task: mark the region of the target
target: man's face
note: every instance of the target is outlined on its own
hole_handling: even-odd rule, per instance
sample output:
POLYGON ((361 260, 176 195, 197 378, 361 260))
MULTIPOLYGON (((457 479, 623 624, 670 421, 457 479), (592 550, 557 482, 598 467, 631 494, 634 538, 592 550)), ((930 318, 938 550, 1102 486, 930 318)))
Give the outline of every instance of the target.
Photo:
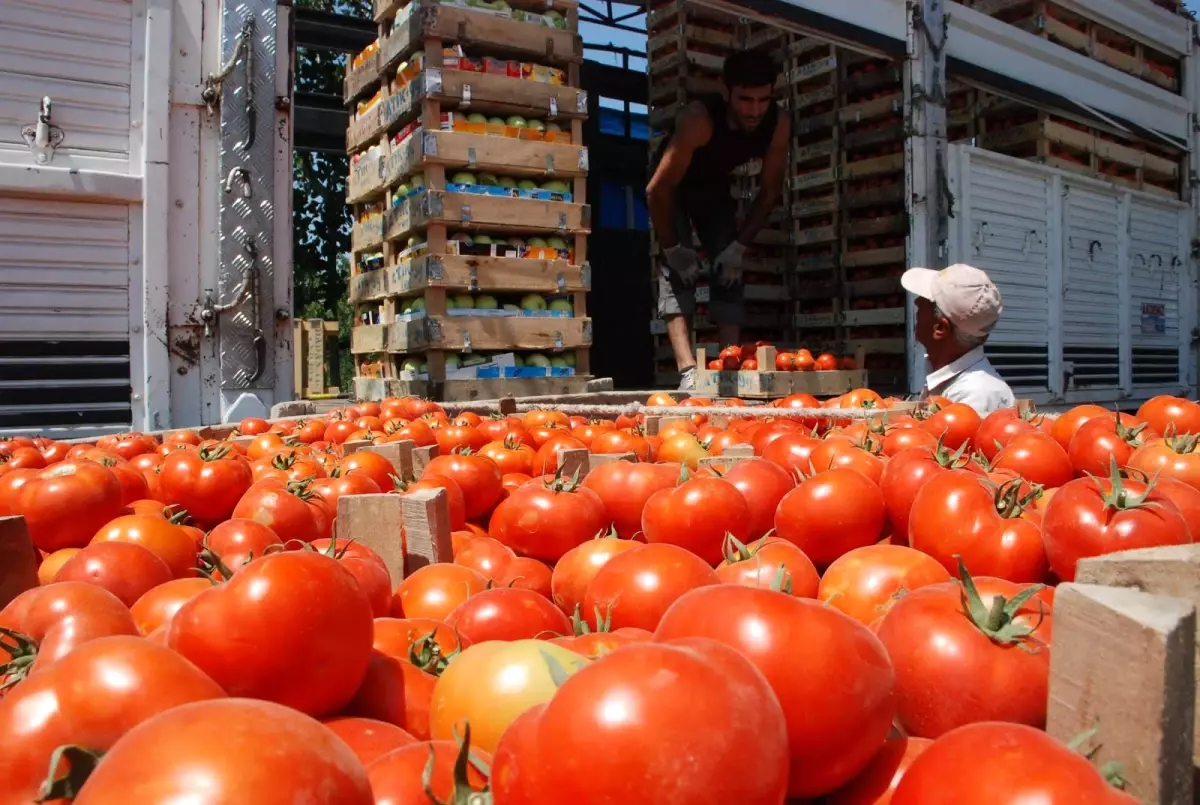
POLYGON ((729 87, 730 105, 735 121, 739 128, 748 133, 752 133, 756 131, 767 113, 772 101, 773 88, 769 86, 754 87, 736 85, 729 87))
POLYGON ((917 298, 916 303, 915 338, 926 350, 930 349, 934 340, 935 321, 933 303, 923 298, 917 298))

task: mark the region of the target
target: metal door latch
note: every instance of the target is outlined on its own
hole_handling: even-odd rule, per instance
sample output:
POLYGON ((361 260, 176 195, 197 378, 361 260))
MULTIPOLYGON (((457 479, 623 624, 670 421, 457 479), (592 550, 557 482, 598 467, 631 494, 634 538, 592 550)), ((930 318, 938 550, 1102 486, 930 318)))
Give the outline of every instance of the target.
POLYGON ((58 126, 52 123, 52 99, 48 96, 44 96, 41 101, 39 112, 35 124, 24 126, 21 131, 23 138, 34 155, 37 164, 47 164, 52 160, 55 150, 61 143, 65 136, 63 130, 58 126))

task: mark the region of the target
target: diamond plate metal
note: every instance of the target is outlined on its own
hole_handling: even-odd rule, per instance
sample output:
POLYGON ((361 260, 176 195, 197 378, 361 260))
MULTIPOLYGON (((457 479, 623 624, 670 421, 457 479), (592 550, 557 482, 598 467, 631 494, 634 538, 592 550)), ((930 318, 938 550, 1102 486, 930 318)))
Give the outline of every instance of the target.
POLYGON ((220 243, 219 304, 237 303, 222 315, 219 325, 221 376, 221 389, 269 389, 274 388, 274 246, 273 235, 274 201, 273 126, 275 118, 275 87, 277 0, 244 0, 226 3, 223 16, 222 61, 229 59, 247 18, 254 17, 256 26, 252 44, 253 76, 247 76, 247 61, 243 59, 223 83, 220 100, 220 161, 222 178, 239 166, 248 170, 251 198, 245 198, 235 185, 233 193, 222 193, 219 222, 220 243), (248 298, 237 299, 244 278, 253 275, 256 267, 257 306, 248 298), (251 129, 247 105, 247 80, 252 81, 255 117, 253 144, 245 150, 251 129), (251 261, 246 248, 251 241, 258 257, 251 261))

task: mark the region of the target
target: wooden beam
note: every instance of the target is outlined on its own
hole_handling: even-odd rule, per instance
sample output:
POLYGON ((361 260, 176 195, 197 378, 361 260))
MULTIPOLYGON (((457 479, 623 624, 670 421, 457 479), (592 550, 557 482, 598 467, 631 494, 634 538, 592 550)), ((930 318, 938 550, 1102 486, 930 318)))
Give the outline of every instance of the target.
POLYGON ((0 517, 0 609, 4 608, 8 603, 24 592, 38 586, 37 568, 40 563, 40 554, 31 541, 24 518, 19 516, 0 517))
POLYGON ((431 461, 439 455, 439 448, 436 444, 423 447, 418 447, 413 450, 413 476, 419 478, 423 474, 425 469, 431 461))
POLYGON ((1118 762, 1129 793, 1142 802, 1163 805, 1191 805, 1193 794, 1193 741, 1196 686, 1195 669, 1196 606, 1182 599, 1153 595, 1129 589, 1066 582, 1057 588, 1054 609, 1054 641, 1051 653, 1047 732, 1066 743, 1094 728, 1098 732, 1083 751, 1095 750, 1093 758, 1098 765, 1118 762))
POLYGON ((370 548, 380 555, 391 576, 393 588, 405 577, 405 559, 403 533, 402 497, 394 494, 345 495, 339 499, 336 526, 337 538, 356 541, 370 548))
POLYGON ((431 490, 421 490, 398 498, 402 503, 404 531, 405 570, 410 574, 427 565, 453 561, 453 555, 448 498, 444 489, 431 490))
POLYGON ((392 464, 396 476, 402 479, 412 478, 414 471, 414 459, 415 443, 410 440, 401 440, 403 441, 368 445, 362 449, 378 453, 388 459, 392 464))

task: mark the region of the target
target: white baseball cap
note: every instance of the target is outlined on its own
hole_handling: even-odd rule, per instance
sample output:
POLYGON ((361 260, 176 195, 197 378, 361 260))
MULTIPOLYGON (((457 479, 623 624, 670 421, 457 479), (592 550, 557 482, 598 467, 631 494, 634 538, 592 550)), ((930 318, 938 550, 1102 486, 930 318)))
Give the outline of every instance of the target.
POLYGON ((966 264, 956 264, 939 271, 925 268, 911 268, 902 275, 901 284, 906 291, 934 303, 944 316, 958 329, 970 335, 980 337, 988 335, 997 322, 1003 310, 1000 291, 984 271, 966 264))

